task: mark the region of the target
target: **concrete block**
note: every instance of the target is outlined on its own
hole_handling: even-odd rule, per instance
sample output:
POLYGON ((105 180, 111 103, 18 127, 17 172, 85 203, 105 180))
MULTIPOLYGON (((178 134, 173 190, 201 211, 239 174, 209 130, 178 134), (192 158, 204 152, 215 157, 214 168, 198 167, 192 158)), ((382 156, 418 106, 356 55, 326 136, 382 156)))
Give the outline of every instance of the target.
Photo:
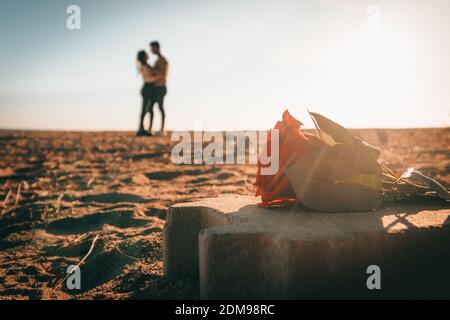
POLYGON ((444 204, 416 203, 387 205, 378 211, 337 213, 318 213, 299 206, 271 209, 257 208, 258 199, 250 196, 225 195, 218 198, 200 200, 196 202, 173 206, 169 211, 164 232, 164 271, 166 276, 199 278, 201 299, 297 299, 320 298, 450 298, 450 208, 444 204), (366 271, 369 265, 378 265, 381 270, 381 290, 368 290, 366 283, 369 276, 366 271))

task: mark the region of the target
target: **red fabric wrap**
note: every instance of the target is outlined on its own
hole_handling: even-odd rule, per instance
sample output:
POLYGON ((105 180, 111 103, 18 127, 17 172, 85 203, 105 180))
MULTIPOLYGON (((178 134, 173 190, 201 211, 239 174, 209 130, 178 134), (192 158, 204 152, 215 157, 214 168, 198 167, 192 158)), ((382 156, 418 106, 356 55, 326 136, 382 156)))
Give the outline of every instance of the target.
MULTIPOLYGON (((261 175, 261 167, 270 167, 270 164, 264 166, 258 159, 258 167, 256 175, 256 181, 254 185, 256 186, 256 192, 255 196, 261 196, 262 203, 259 205, 264 207, 288 203, 298 201, 292 188, 287 176, 284 174, 283 170, 288 167, 298 158, 308 153, 311 149, 307 137, 301 133, 300 128, 303 123, 296 119, 286 110, 283 114, 282 121, 278 121, 273 129, 279 129, 279 167, 277 172, 273 175, 261 175)), ((269 132, 267 142, 265 146, 268 155, 271 156, 271 144, 272 136, 269 132)))

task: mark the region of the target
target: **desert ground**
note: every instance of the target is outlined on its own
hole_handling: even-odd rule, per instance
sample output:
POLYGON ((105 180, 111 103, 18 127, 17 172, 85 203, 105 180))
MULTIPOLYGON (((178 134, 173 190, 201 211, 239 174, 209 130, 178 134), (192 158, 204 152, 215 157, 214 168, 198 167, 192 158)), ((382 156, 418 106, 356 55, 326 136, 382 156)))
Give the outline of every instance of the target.
MULTIPOLYGON (((162 233, 166 212, 172 204, 228 193, 253 194, 256 165, 175 165, 170 161, 171 146, 170 135, 149 137, 136 137, 130 132, 68 132, 10 131, 2 130, 0 134, 0 275, 0 299, 198 299, 198 288, 195 282, 187 279, 169 280, 162 275, 162 233), (97 236, 97 241, 82 267, 82 290, 68 290, 60 283, 65 279, 67 266, 77 264, 86 254, 97 236)), ((397 171, 412 165, 450 188, 450 128, 430 129, 360 129, 353 132, 382 150, 381 161, 397 171)))

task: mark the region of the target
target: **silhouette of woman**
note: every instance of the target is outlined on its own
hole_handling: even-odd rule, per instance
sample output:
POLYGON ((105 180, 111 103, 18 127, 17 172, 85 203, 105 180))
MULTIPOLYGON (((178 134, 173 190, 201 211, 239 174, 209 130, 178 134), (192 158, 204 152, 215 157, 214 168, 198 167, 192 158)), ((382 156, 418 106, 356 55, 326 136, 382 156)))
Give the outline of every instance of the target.
POLYGON ((155 87, 153 83, 159 78, 156 73, 148 63, 148 55, 145 50, 138 51, 137 58, 138 68, 143 78, 144 84, 141 93, 143 100, 141 113, 140 118, 139 128, 136 134, 138 136, 151 136, 151 125, 149 131, 145 131, 143 122, 146 114, 149 112, 151 113, 151 119, 153 119, 153 108, 151 108, 155 99, 155 87))

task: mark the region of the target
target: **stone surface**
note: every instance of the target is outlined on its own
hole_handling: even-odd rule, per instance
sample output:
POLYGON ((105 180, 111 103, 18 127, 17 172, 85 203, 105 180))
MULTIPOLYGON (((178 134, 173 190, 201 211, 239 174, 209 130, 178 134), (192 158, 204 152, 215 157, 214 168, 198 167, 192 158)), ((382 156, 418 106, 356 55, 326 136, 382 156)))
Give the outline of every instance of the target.
POLYGON ((313 212, 299 205, 273 209, 257 208, 258 198, 249 196, 225 195, 218 198, 206 199, 191 203, 179 204, 170 208, 164 230, 164 271, 166 276, 198 278, 200 282, 200 294, 202 299, 305 298, 450 298, 450 208, 444 203, 417 203, 385 205, 382 209, 370 212, 328 213, 313 212), (369 265, 378 265, 381 269, 381 290, 368 290, 365 283, 370 275, 365 272, 369 265))

